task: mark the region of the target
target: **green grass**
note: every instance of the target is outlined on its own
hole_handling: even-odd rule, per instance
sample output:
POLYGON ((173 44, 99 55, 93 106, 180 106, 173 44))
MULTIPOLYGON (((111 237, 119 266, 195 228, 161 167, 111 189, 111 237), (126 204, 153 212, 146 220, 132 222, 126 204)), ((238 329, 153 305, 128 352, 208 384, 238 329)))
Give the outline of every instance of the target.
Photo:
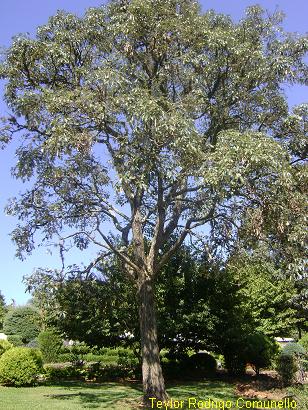
POLYGON ((293 396, 296 400, 298 404, 298 407, 296 407, 300 410, 308 410, 308 384, 301 386, 295 388, 295 387, 288 389, 289 394, 293 396))
MULTIPOLYGON (((43 385, 36 387, 19 388, 5 387, 0 387, 0 409, 7 410, 66 410, 97 409, 124 410, 132 410, 140 408, 139 406, 142 394, 141 385, 136 383, 105 383, 61 382, 58 384, 43 385)), ((169 384, 167 389, 170 397, 179 400, 184 400, 183 410, 188 408, 188 398, 193 397, 199 400, 205 400, 208 398, 218 401, 225 401, 230 400, 233 404, 232 409, 238 409, 235 405, 237 398, 234 393, 234 384, 218 381, 208 381, 206 382, 197 382, 169 384)), ((304 410, 308 408, 304 403, 308 395, 308 385, 303 388, 297 389, 292 389, 291 393, 295 395, 303 404, 298 404, 297 409, 304 410)))
POLYGON ((60 382, 62 383, 35 387, 14 388, 10 387, 0 387, 0 409, 11 410, 75 410, 91 408, 96 409, 122 409, 126 408, 122 403, 124 400, 129 399, 137 401, 142 395, 141 386, 132 384, 106 383, 100 384, 77 382, 60 382))
MULTIPOLYGON (((7 410, 34 410, 38 409, 43 410, 68 410, 72 409, 76 410, 89 408, 98 409, 107 409, 128 410, 138 408, 142 395, 142 389, 140 384, 130 383, 104 383, 100 384, 92 383, 70 382, 56 384, 23 388, 0 387, 0 408, 7 410)), ((205 398, 209 395, 212 399, 221 400, 235 400, 233 392, 235 386, 221 382, 194 382, 182 384, 168 385, 168 392, 171 397, 187 401, 187 397, 192 397, 205 398)))

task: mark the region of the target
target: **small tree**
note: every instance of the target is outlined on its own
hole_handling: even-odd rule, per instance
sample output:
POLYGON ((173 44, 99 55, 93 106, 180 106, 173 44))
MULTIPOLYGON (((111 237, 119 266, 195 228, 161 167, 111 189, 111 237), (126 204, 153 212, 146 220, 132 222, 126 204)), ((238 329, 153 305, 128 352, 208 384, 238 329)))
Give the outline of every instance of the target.
POLYGON ((63 343, 62 339, 55 329, 47 329, 40 332, 38 336, 38 342, 39 348, 42 353, 43 361, 49 363, 56 362, 61 349, 63 343))
POLYGON ((261 369, 269 367, 277 354, 278 354, 279 348, 278 344, 265 335, 261 333, 256 333, 249 335, 246 339, 246 345, 245 352, 247 363, 250 363, 258 376, 261 369))

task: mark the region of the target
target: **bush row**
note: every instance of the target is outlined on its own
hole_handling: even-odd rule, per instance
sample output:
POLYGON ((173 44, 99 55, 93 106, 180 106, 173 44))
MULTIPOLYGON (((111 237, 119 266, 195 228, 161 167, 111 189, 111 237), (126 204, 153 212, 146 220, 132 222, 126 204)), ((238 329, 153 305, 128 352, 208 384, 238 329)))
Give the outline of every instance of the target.
POLYGON ((44 366, 45 374, 46 379, 51 381, 64 380, 73 380, 96 381, 117 381, 121 379, 136 378, 140 378, 140 370, 137 368, 128 367, 121 365, 100 365, 100 363, 90 363, 80 366, 67 365, 65 366, 58 366, 50 364, 44 366))
MULTIPOLYGON (((135 378, 140 376, 140 370, 137 359, 130 350, 122 348, 113 349, 107 348, 98 349, 89 347, 82 343, 71 346, 62 346, 62 340, 52 329, 39 334, 38 342, 41 350, 22 347, 14 347, 9 341, 0 341, 0 384, 25 385, 34 383, 38 374, 42 369, 42 360, 49 363, 54 361, 71 362, 71 365, 51 365, 45 366, 45 377, 51 380, 66 379, 99 380, 114 380, 126 378, 135 378)), ((237 374, 244 373, 247 362, 258 373, 261 368, 269 368, 276 356, 276 368, 284 385, 289 385, 298 380, 296 373, 307 369, 306 350, 306 344, 290 343, 280 353, 276 343, 263 334, 256 333, 245 338, 245 343, 230 343, 225 353, 225 364, 230 373, 237 374)), ((200 377, 212 375, 216 372, 216 359, 207 353, 199 353, 191 355, 177 352, 164 352, 162 358, 162 364, 165 376, 169 378, 178 377, 179 373, 188 377, 200 377)))

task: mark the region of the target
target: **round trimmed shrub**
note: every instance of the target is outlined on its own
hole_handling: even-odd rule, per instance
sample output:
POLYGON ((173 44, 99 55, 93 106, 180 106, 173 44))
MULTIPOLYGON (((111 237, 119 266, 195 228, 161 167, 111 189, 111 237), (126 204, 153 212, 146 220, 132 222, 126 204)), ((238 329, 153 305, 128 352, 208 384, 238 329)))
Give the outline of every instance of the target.
POLYGON ((38 373, 42 370, 42 359, 39 350, 22 347, 12 347, 3 354, 0 359, 0 383, 6 385, 19 386, 32 385, 36 381, 38 373))
POLYGON ((8 350, 14 346, 9 342, 10 341, 5 340, 0 340, 0 356, 8 350))
POLYGON ((207 353, 204 353, 200 352, 193 355, 189 357, 187 364, 189 369, 192 370, 199 372, 197 373, 208 374, 214 374, 216 370, 217 364, 215 358, 211 355, 207 353))

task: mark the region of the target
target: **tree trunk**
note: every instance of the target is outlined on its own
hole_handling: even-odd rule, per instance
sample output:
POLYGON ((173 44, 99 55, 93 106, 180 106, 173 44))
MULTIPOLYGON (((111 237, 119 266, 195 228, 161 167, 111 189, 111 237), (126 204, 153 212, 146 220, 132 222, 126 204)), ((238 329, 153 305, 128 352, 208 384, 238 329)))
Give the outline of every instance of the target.
POLYGON ((165 401, 168 397, 165 390, 165 385, 160 362, 159 351, 157 336, 157 330, 155 304, 154 298, 153 285, 152 281, 149 279, 143 279, 139 286, 139 310, 140 326, 141 342, 142 364, 142 372, 143 384, 144 400, 145 404, 150 404, 149 399, 150 397, 165 401))

